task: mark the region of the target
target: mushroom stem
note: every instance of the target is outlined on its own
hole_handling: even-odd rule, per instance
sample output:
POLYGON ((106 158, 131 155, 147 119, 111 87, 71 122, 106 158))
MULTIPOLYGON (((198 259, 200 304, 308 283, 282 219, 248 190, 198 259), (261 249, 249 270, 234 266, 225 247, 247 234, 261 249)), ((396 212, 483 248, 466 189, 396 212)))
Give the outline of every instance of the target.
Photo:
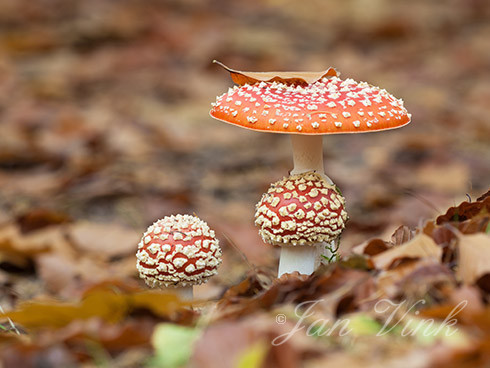
POLYGON ((286 273, 298 272, 301 274, 309 275, 313 273, 318 266, 320 261, 320 256, 321 248, 319 245, 297 246, 289 246, 285 245, 281 247, 281 250, 278 273, 278 277, 280 277, 286 273))
POLYGON ((191 301, 193 298, 193 286, 184 286, 186 287, 181 287, 175 288, 175 294, 183 301, 191 301))
POLYGON ((291 139, 293 154, 294 167, 290 174, 293 175, 310 171, 314 171, 323 176, 332 184, 333 184, 332 180, 325 174, 323 159, 323 139, 321 135, 306 135, 292 134, 291 139))
MULTIPOLYGON (((290 174, 293 175, 310 171, 314 171, 321 175, 332 185, 333 182, 325 173, 323 158, 323 137, 320 135, 302 135, 292 134, 291 139, 293 154, 293 159, 294 167, 290 174)), ((325 243, 321 243, 311 246, 298 246, 294 247, 288 246, 282 246, 278 273, 279 277, 283 274, 297 271, 302 274, 312 274, 320 263, 320 255, 325 255, 329 260, 333 255, 330 250, 325 247, 325 243)))

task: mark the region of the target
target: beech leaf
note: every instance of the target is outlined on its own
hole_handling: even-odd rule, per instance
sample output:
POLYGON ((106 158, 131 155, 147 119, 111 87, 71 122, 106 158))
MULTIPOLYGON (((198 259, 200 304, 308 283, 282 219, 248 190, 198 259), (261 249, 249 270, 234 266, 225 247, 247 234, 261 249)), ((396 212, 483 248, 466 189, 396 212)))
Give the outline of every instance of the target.
POLYGON ((384 252, 383 252, 371 258, 376 268, 381 269, 387 269, 396 259, 407 258, 433 258, 439 261, 442 255, 442 248, 436 245, 433 239, 426 235, 421 233, 408 242, 399 246, 395 246, 384 252))
POLYGON ((341 75, 335 69, 331 67, 324 71, 316 72, 258 72, 240 71, 232 69, 217 60, 213 60, 213 62, 221 66, 230 73, 233 81, 240 86, 246 84, 254 84, 260 82, 277 82, 289 85, 307 85, 315 82, 323 78, 335 77, 341 75))
POLYGON ((107 322, 114 323, 121 321, 124 317, 134 309, 145 308, 162 317, 170 314, 174 312, 181 306, 186 305, 179 301, 177 296, 153 291, 148 291, 137 293, 129 293, 125 294, 113 291, 109 289, 95 289, 87 294, 79 303, 62 303, 54 301, 47 301, 27 302, 20 305, 16 310, 8 312, 0 316, 1 319, 11 318, 15 324, 19 324, 27 328, 36 329, 49 327, 54 328, 59 328, 65 326, 75 320, 83 320, 98 317, 107 322))
POLYGON ((459 237, 458 247, 459 251, 459 266, 457 270, 457 277, 466 284, 472 284, 482 276, 490 272, 490 236, 483 233, 475 233, 477 234, 463 235, 459 237))

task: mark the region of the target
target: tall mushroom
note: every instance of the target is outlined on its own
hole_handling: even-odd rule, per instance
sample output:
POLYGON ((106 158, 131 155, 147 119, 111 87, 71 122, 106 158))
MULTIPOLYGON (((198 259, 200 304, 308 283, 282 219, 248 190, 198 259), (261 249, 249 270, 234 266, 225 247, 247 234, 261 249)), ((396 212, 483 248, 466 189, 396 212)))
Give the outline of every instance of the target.
MULTIPOLYGON (((322 135, 327 134, 356 133, 372 132, 402 127, 410 122, 410 115, 404 107, 402 100, 397 99, 386 91, 363 82, 357 82, 351 79, 341 80, 335 70, 331 68, 324 72, 316 73, 259 73, 235 71, 224 66, 230 72, 233 79, 238 85, 219 96, 210 113, 213 118, 242 127, 258 131, 290 134, 292 144, 294 165, 291 175, 312 171, 321 175, 328 183, 333 184, 332 180, 325 174, 323 160, 322 135)), ((303 257, 313 257, 310 252, 303 257)))
POLYGON ((205 222, 194 216, 181 214, 165 217, 155 222, 147 229, 138 245, 137 258, 137 268, 140 275, 149 287, 163 287, 172 288, 182 299, 189 300, 193 298, 193 285, 197 285, 207 281, 207 279, 217 273, 217 269, 221 262, 221 249, 214 233, 205 222))

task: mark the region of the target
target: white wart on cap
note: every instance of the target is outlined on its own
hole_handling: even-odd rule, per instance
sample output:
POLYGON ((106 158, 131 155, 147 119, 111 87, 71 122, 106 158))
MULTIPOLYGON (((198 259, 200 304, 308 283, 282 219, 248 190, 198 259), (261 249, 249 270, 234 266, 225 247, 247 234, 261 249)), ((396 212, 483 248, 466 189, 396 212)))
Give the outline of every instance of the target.
POLYGON ((176 215, 166 217, 155 222, 147 229, 138 245, 137 258, 137 268, 141 276, 150 287, 185 287, 200 284, 207 281, 207 279, 217 273, 217 269, 221 262, 221 249, 214 233, 205 222, 194 216, 188 215, 176 215))
POLYGON ((264 242, 276 245, 313 245, 317 243, 333 241, 343 230, 348 217, 344 209, 345 201, 342 195, 338 193, 334 186, 330 184, 319 174, 312 172, 308 172, 285 178, 271 185, 268 191, 262 197, 256 207, 255 224, 260 228, 259 232, 264 242))

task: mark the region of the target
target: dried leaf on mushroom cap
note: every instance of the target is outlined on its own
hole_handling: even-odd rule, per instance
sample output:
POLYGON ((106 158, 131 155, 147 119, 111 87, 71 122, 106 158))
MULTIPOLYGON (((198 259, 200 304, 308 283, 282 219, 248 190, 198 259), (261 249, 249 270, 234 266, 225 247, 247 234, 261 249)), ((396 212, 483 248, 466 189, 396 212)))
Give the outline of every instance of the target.
POLYGON ((205 222, 194 216, 186 215, 175 215, 166 217, 157 221, 148 228, 138 245, 137 258, 137 267, 140 275, 149 286, 172 286, 179 287, 196 285, 207 281, 207 279, 217 273, 217 269, 221 262, 221 249, 214 233, 205 222))
POLYGON ((324 71, 316 72, 260 72, 240 71, 232 69, 217 60, 213 60, 213 62, 219 65, 229 72, 234 82, 240 86, 247 84, 252 84, 260 82, 276 82, 288 85, 307 85, 322 79, 335 76, 339 76, 339 74, 335 69, 331 67, 324 71))

